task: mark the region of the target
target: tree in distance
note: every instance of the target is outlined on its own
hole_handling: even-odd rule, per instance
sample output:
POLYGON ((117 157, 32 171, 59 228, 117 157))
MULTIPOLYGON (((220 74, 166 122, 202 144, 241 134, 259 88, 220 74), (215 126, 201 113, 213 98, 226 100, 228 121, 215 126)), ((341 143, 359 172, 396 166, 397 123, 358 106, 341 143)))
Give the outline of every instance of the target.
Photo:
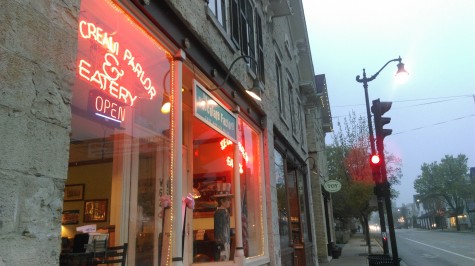
POLYGON ((449 155, 445 155, 440 162, 424 163, 421 167, 421 173, 414 182, 414 188, 418 194, 418 198, 422 203, 425 210, 438 213, 440 217, 445 216, 445 209, 448 208, 449 216, 455 217, 457 231, 460 231, 460 226, 458 216, 463 213, 465 207, 466 199, 475 198, 475 185, 470 183, 467 164, 468 159, 464 154, 460 154, 456 157, 449 155))

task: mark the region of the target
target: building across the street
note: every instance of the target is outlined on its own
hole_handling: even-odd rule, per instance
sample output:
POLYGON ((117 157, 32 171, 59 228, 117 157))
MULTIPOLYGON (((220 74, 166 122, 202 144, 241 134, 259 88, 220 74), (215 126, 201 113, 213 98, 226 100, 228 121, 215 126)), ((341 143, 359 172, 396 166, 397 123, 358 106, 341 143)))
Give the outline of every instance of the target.
POLYGON ((300 0, 166 0, 162 1, 122 0, 46 1, 7 1, 0 10, 0 184, 0 265, 62 265, 77 259, 100 261, 111 247, 125 247, 127 265, 188 265, 207 262, 230 265, 318 265, 318 261, 330 261, 335 238, 331 195, 321 187, 328 177, 325 149, 325 134, 333 130, 325 76, 314 73, 302 4, 300 0))

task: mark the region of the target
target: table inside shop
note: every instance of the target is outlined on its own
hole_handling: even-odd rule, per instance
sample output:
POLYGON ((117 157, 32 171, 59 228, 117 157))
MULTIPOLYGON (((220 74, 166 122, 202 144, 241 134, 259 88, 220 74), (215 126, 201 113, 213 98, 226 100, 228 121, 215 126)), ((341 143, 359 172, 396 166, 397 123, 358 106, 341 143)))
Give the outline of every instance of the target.
MULTIPOLYGON (((200 233, 203 234, 197 238, 197 235, 200 235, 199 230, 194 230, 193 235, 193 246, 194 262, 198 262, 215 261, 216 256, 218 251, 216 243, 214 240, 214 230, 210 229, 200 233)), ((235 239, 234 235, 231 235, 230 256, 231 260, 234 257, 235 239)))
POLYGON ((105 241, 104 245, 100 251, 104 251, 108 242, 109 234, 99 233, 77 233, 73 239, 69 239, 65 237, 62 238, 62 248, 60 256, 60 265, 92 265, 93 259, 95 257, 101 256, 101 252, 97 252, 97 250, 87 250, 88 248, 91 249, 93 240, 95 239, 105 241))

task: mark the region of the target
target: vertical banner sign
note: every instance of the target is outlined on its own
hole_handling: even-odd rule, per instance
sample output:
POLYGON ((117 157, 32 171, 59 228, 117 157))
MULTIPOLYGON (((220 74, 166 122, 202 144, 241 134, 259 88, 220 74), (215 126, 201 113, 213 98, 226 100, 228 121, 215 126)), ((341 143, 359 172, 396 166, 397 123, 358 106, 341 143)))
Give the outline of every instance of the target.
POLYGON ((194 83, 194 115, 202 121, 211 127, 231 140, 232 142, 237 143, 237 119, 235 115, 229 110, 225 108, 223 104, 217 100, 214 96, 210 94, 204 89, 202 85, 195 80, 194 83))

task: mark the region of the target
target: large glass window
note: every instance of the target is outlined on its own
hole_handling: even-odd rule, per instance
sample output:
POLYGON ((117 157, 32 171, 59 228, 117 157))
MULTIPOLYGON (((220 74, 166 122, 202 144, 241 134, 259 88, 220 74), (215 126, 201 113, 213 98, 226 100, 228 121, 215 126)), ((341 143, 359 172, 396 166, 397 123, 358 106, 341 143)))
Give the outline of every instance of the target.
POLYGON ((294 245, 300 243, 302 243, 301 239, 300 210, 300 203, 298 195, 297 184, 296 171, 292 170, 287 173, 287 195, 289 202, 292 202, 292 205, 289 207, 291 227, 291 243, 294 245))
POLYGON ((73 88, 72 119, 69 165, 65 199, 63 207, 65 212, 61 235, 74 246, 78 234, 77 228, 87 225, 89 237, 95 234, 102 234, 106 236, 110 246, 129 243, 128 265, 159 265, 162 246, 168 247, 168 243, 162 243, 163 210, 160 204, 159 196, 169 193, 171 148, 170 133, 170 114, 160 112, 160 107, 170 92, 170 79, 174 74, 172 70, 172 56, 149 34, 121 9, 111 1, 82 0, 80 9, 78 31, 77 78, 73 88))
POLYGON ((274 150, 274 166, 276 182, 277 196, 278 212, 279 228, 280 244, 281 248, 285 248, 291 246, 290 237, 290 230, 289 218, 288 199, 287 195, 286 174, 286 167, 284 157, 276 150, 274 150))
POLYGON ((300 223, 302 231, 301 234, 301 239, 303 239, 303 241, 311 241, 310 228, 309 230, 310 222, 310 215, 307 209, 308 205, 308 196, 309 198, 308 188, 306 184, 306 175, 300 171, 297 171, 296 174, 297 174, 298 184, 298 192, 300 207, 300 219, 301 223, 300 223))
POLYGON ((226 260, 231 260, 234 256, 232 251, 235 247, 235 208, 233 202, 234 191, 233 164, 233 149, 229 147, 232 142, 216 131, 196 118, 194 118, 193 125, 193 192, 195 196, 195 207, 193 211, 193 262, 200 262, 226 260), (227 250, 225 259, 220 251, 227 250), (215 213, 217 218, 215 223, 215 213), (225 244, 229 244, 226 248, 225 244))
POLYGON ((221 224, 217 222, 217 216, 218 210, 222 209, 222 202, 221 191, 225 191, 234 194, 235 189, 234 167, 238 167, 240 175, 240 186, 241 198, 238 200, 241 206, 241 214, 235 214, 234 197, 226 208, 230 216, 230 244, 231 250, 228 260, 234 258, 236 217, 241 217, 242 233, 244 255, 249 258, 264 254, 262 179, 261 175, 260 144, 260 135, 242 119, 238 119, 238 147, 241 160, 237 165, 234 161, 234 143, 196 118, 193 123, 193 190, 196 195, 195 206, 193 213, 193 250, 194 262, 216 261, 220 259, 221 248, 218 231, 222 230, 221 224))
POLYGON ((252 257, 264 254, 263 217, 263 199, 261 167, 262 168, 261 162, 260 135, 248 124, 244 120, 240 119, 238 129, 239 151, 241 155, 241 163, 242 167, 241 178, 241 200, 242 212, 241 217, 242 223, 243 245, 245 257, 252 257))

